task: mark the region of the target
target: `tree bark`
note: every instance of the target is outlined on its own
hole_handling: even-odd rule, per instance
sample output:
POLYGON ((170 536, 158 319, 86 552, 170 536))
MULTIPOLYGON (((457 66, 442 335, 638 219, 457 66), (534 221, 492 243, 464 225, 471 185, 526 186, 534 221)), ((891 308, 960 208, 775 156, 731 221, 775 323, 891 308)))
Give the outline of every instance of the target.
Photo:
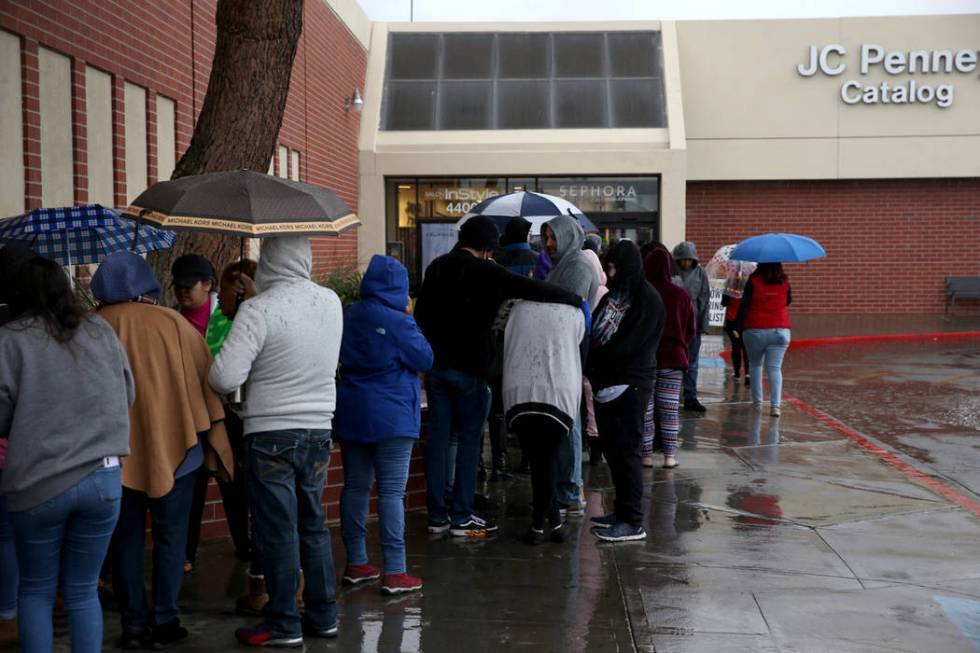
MULTIPOLYGON (((176 166, 172 178, 218 171, 243 169, 266 172, 274 154, 288 95, 291 74, 303 24, 303 0, 218 0, 216 14, 216 45, 207 91, 190 145, 176 166)), ((240 256, 240 238, 189 232, 179 233, 173 248, 150 255, 151 266, 165 287, 169 286, 170 268, 174 259, 183 254, 196 253, 206 257, 213 263, 218 274, 225 265, 240 256)))

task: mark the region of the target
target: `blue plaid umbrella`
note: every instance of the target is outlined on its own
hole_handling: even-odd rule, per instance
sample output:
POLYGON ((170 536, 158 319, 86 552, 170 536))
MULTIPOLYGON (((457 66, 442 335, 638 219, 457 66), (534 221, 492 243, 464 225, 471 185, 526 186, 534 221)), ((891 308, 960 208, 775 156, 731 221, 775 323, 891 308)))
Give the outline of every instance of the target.
POLYGON ((56 261, 63 265, 75 265, 97 263, 113 252, 124 250, 130 250, 141 253, 173 247, 175 233, 144 225, 139 227, 138 233, 132 223, 122 219, 118 211, 95 204, 81 206, 58 208, 41 208, 20 216, 0 220, 0 243, 7 244, 16 243, 27 247, 41 255, 56 261), (133 248, 134 238, 138 240, 133 248))

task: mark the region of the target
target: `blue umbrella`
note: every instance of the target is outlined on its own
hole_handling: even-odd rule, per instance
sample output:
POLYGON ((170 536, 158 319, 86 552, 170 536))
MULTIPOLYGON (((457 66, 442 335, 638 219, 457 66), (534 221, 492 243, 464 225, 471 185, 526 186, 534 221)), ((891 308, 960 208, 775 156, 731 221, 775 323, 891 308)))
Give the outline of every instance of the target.
POLYGON ((527 191, 519 191, 491 197, 479 203, 457 222, 458 228, 470 218, 479 215, 492 218, 502 233, 508 221, 514 217, 523 217, 532 223, 531 233, 538 235, 542 224, 560 215, 570 215, 578 220, 584 231, 598 232, 597 228, 578 207, 560 197, 527 191))
POLYGON ((730 259, 760 263, 781 262, 801 262, 826 256, 825 252, 821 245, 811 238, 795 234, 769 233, 748 238, 740 242, 730 254, 730 259))
POLYGON ((76 265, 97 263, 113 252, 127 250, 143 253, 172 247, 175 237, 175 233, 144 225, 139 227, 137 231, 132 222, 124 221, 117 210, 94 204, 81 206, 58 208, 41 208, 19 216, 0 220, 0 243, 7 244, 14 243, 22 245, 63 265, 76 265))

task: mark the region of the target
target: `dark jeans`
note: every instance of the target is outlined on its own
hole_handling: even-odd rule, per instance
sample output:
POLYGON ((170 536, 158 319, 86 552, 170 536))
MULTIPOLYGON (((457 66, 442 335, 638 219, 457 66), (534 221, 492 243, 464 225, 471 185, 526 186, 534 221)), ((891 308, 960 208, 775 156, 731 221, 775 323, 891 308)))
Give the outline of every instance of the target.
MULTIPOLYGON (((504 470, 506 463, 506 447, 505 440, 507 431, 503 411, 501 379, 499 378, 491 382, 491 400, 488 421, 488 429, 491 454, 491 467, 493 471, 504 470)), ((482 462, 483 439, 481 435, 481 460, 482 462)))
POLYGON ((614 511, 618 521, 625 522, 633 526, 642 526, 642 499, 643 493, 641 452, 644 430, 644 415, 652 391, 630 385, 618 398, 606 403, 595 402, 595 409, 600 439, 605 457, 609 465, 615 489, 614 511))
POLYGON ((748 360, 741 334, 736 335, 734 320, 726 320, 724 323, 724 331, 731 343, 731 354, 733 370, 736 376, 740 375, 742 368, 743 356, 745 361, 745 369, 748 374, 748 360))
POLYGON ((487 379, 449 368, 436 368, 426 375, 429 420, 425 449, 425 470, 429 519, 435 521, 449 520, 460 525, 472 516, 483 424, 486 420, 490 401, 487 379), (448 507, 445 493, 449 475, 450 442, 455 434, 457 444, 450 505, 448 507))
POLYGON ((683 376, 683 397, 685 402, 697 400, 698 396, 697 389, 697 385, 699 362, 699 354, 701 346, 701 334, 697 333, 690 343, 689 348, 689 365, 683 376))
MULTIPOLYGON (((225 424, 234 459, 234 477, 230 482, 218 481, 219 488, 229 529, 237 556, 243 557, 249 555, 250 545, 244 467, 244 440, 242 420, 230 409, 226 409, 225 424)), ((194 564, 200 538, 201 524, 209 481, 213 475, 203 466, 198 472, 194 491, 186 551, 186 559, 194 564)))
POLYGON ((525 415, 514 420, 513 426, 524 448, 528 453, 533 493, 532 528, 542 530, 546 519, 554 527, 561 523, 557 495, 558 467, 558 452, 560 443, 567 433, 565 429, 551 418, 539 415, 525 415))
POLYGON ((27 511, 10 513, 20 574, 18 623, 22 650, 26 653, 48 653, 53 646, 52 610, 59 585, 70 622, 71 650, 76 653, 96 653, 102 649, 103 615, 97 592, 98 576, 119 514, 121 492, 120 469, 118 465, 110 468, 99 468, 59 495, 27 511))
POLYGON ((331 432, 323 429, 293 429, 254 433, 247 436, 248 484, 250 504, 253 513, 255 544, 260 550, 269 599, 264 609, 265 622, 276 634, 299 635, 303 631, 296 601, 300 568, 304 571, 305 585, 303 596, 305 607, 304 619, 315 629, 324 630, 336 625, 338 611, 335 599, 335 578, 329 534, 321 501, 330 460, 331 432))
POLYGON ((189 518, 196 474, 192 473, 174 481, 172 490, 162 497, 151 499, 145 493, 123 488, 120 516, 112 538, 111 551, 113 589, 120 608, 123 631, 129 634, 142 634, 150 625, 163 625, 179 617, 178 599, 184 575, 183 567, 189 518), (144 581, 144 558, 146 513, 150 510, 153 545, 152 591, 153 595, 152 620, 149 617, 144 581))

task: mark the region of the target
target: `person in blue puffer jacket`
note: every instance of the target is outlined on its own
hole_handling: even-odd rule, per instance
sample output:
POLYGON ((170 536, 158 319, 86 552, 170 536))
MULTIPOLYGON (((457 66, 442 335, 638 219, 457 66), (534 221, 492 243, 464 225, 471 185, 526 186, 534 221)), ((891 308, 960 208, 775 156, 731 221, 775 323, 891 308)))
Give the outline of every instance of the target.
POLYGON ((347 308, 340 356, 341 376, 333 425, 335 438, 340 441, 344 473, 344 486, 341 496, 341 531, 347 554, 347 563, 343 577, 345 584, 358 584, 380 578, 381 570, 369 565, 365 543, 366 521, 372 483, 376 478, 384 577, 381 590, 388 595, 420 590, 423 581, 407 573, 404 537, 404 498, 413 446, 420 436, 421 388, 419 373, 429 371, 433 363, 432 349, 410 313, 407 271, 396 259, 375 254, 361 282, 361 300, 347 308))

